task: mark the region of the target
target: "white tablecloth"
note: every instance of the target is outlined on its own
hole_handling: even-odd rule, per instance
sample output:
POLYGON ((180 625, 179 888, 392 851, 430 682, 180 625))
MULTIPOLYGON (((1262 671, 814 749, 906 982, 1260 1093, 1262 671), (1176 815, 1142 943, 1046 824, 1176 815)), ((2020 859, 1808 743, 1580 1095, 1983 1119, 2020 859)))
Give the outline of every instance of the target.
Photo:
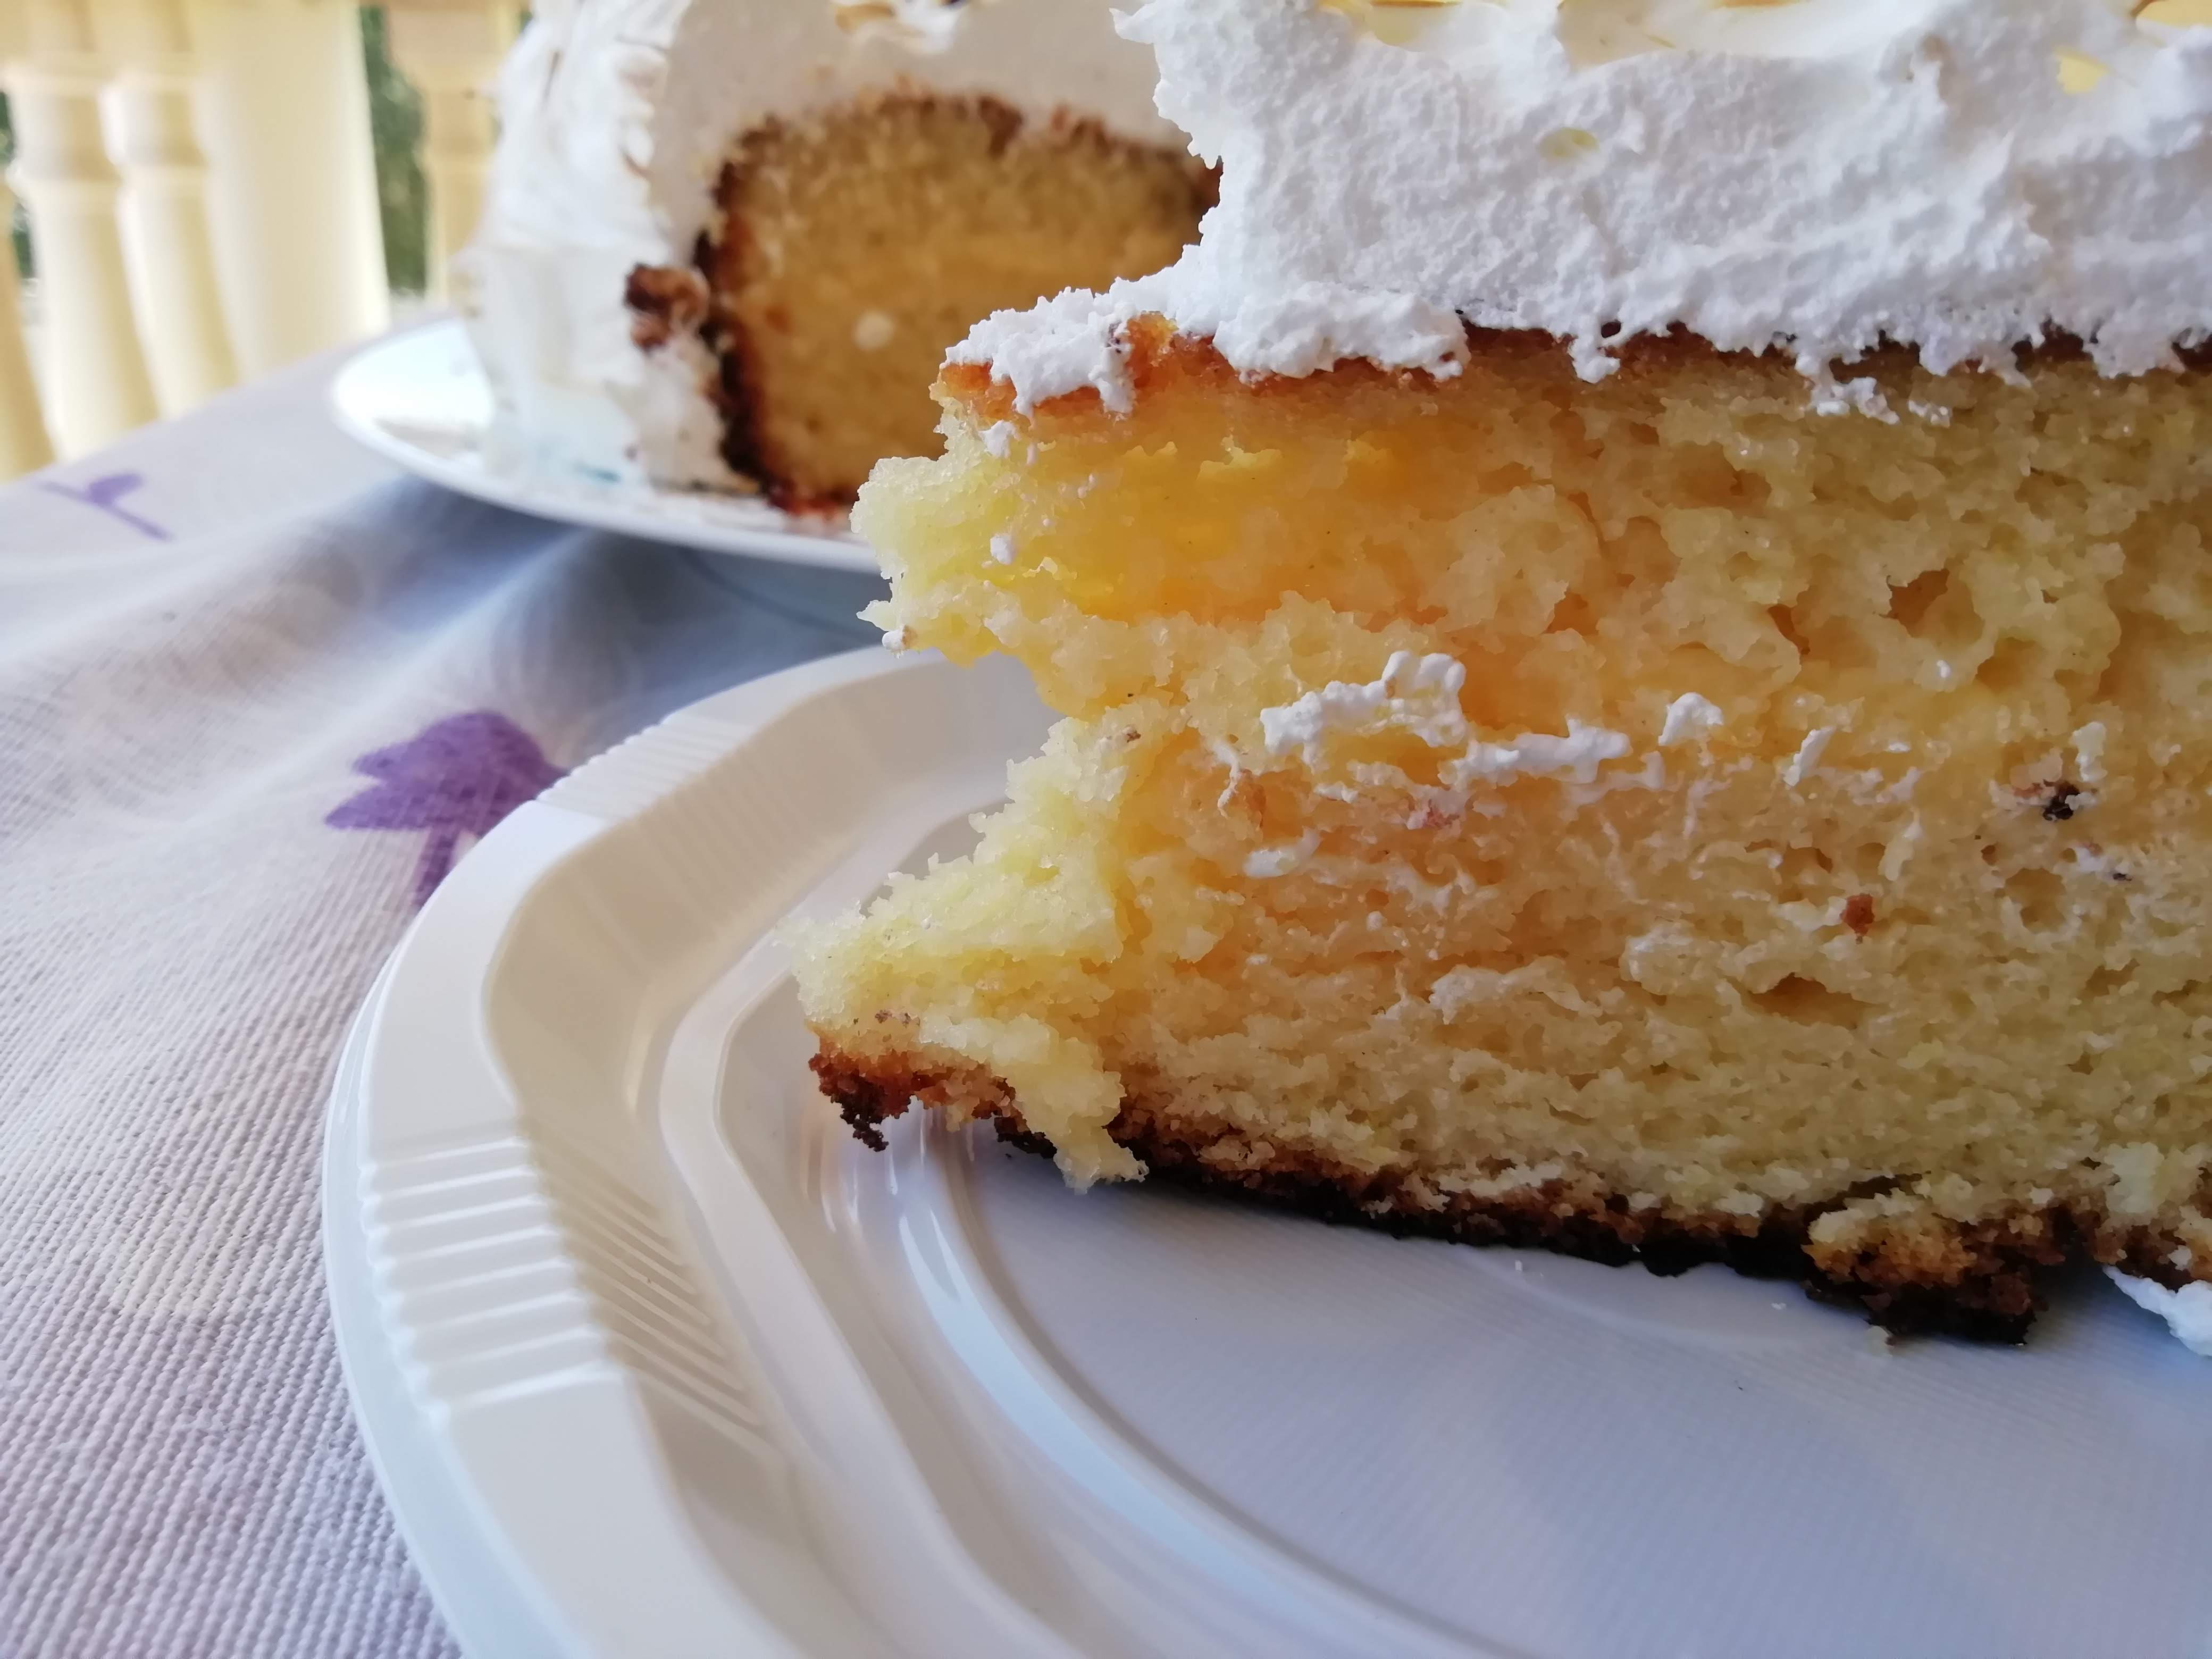
POLYGON ((0 1655, 95 1659, 198 1656, 407 1659, 454 1651, 393 1533, 352 1425, 322 1301, 316 1174, 327 1086, 345 1025, 425 890, 471 840, 555 775, 681 704, 744 678, 873 637, 851 617, 873 584, 641 544, 504 514, 412 481, 349 445, 323 416, 327 362, 307 365, 88 459, 0 489, 0 1655))

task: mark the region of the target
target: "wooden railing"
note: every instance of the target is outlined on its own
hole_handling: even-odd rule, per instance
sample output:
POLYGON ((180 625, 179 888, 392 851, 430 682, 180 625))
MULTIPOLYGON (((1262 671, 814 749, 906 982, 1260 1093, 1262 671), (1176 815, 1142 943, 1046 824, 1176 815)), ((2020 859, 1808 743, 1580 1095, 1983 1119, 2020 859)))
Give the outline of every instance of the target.
MULTIPOLYGON (((15 157, 0 186, 0 479, 94 448, 137 424, 185 410, 233 383, 386 326, 390 317, 358 10, 343 0, 0 0, 0 89, 8 98, 15 157), (36 365, 6 228, 18 197, 27 212, 36 282, 36 365)), ((486 88, 520 15, 509 0, 399 0, 386 7, 391 54, 423 100, 422 161, 430 196, 428 269, 434 298, 441 292, 446 258, 475 223, 493 133, 486 88)))

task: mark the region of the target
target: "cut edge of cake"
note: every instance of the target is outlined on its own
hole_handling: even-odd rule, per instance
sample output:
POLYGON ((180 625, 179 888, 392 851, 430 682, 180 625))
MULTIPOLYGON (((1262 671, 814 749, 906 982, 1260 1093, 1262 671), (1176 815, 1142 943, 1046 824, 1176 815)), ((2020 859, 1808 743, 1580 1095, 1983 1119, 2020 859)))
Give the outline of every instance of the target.
MULTIPOLYGON (((1183 136, 1155 109, 1156 67, 1150 50, 1119 36, 1104 0, 1027 0, 1021 5, 963 5, 919 0, 549 0, 536 9, 501 64, 495 89, 499 131, 477 224, 451 264, 453 299, 491 393, 481 450, 487 468, 501 474, 757 497, 761 481, 731 467, 725 418, 713 398, 720 368, 690 327, 677 327, 652 351, 633 338, 641 319, 624 297, 635 271, 690 272, 702 234, 717 229, 716 179, 743 135, 779 122, 790 126, 902 87, 1006 105, 1040 127, 1065 110, 1135 144, 1183 152, 1183 136)), ((673 291, 632 297, 679 309, 689 301, 673 291)), ((919 398, 930 377, 925 367, 907 392, 919 398)))
POLYGON ((787 514, 831 514, 848 507, 874 459, 927 451, 934 433, 928 406, 933 368, 976 321, 1052 293, 1148 274, 1182 252, 1214 197, 1217 174, 1182 151, 1119 134, 1095 115, 1064 108, 1033 115, 994 95, 948 93, 903 80, 802 116, 774 116, 738 135, 713 186, 715 210, 686 265, 635 266, 624 286, 635 344, 650 355, 696 337, 707 370, 701 388, 723 425, 720 452, 732 472, 787 514), (888 270, 854 318, 827 318, 830 289, 869 288, 872 266, 927 266, 936 276, 918 285, 888 270), (855 428, 886 426, 887 409, 911 399, 918 411, 879 434, 864 464, 827 452, 850 447, 855 428), (1017 195, 989 225, 957 223, 953 211, 973 212, 988 188, 1017 195), (818 272, 796 307, 787 278, 793 264, 818 272), (854 211, 856 196, 896 198, 876 220, 854 211), (896 350, 905 379, 871 373, 874 356, 896 350), (764 191, 784 198, 774 217, 751 198, 764 191), (1027 281, 1008 271, 1019 254, 1035 274, 1027 281), (792 200, 842 189, 848 200, 792 200), (845 245, 793 250, 793 239, 845 245), (970 267, 957 282, 944 273, 965 261, 970 267), (826 323, 835 338, 806 340, 826 323), (902 214, 927 223, 891 224, 902 214))
MULTIPOLYGON (((1664 1274, 1711 1260, 1749 1273, 1797 1279, 1815 1296, 1857 1307, 1885 1328, 2018 1341, 2033 1320, 2048 1269, 2081 1255, 2176 1290, 2197 1279, 2182 1233, 2194 1213, 2131 1218, 2062 1201, 1984 1218, 1950 1221, 1905 1193, 1885 1206, 1897 1178, 1875 1179, 1811 1203, 1769 1205, 1758 1213, 1669 1209, 1573 1172, 1492 1193, 1443 1192, 1418 1167, 1358 1169, 1286 1136, 1255 1146, 1252 1136, 1138 1082, 1129 1083, 1104 1132, 1127 1166, 1110 1170, 1094 1144, 1074 1158, 1025 1116, 1018 1091, 990 1067, 918 1038, 907 1015, 893 1006, 877 1012, 872 1030, 817 1022, 816 1076, 862 1140, 880 1145, 880 1125, 919 1101, 955 1122, 989 1120, 1004 1139, 1056 1158, 1077 1182, 1141 1168, 1153 1177, 1397 1234, 1541 1248, 1615 1264, 1636 1260, 1664 1274)), ((1105 408, 1092 387, 1072 392, 1024 412, 987 364, 949 363, 939 384, 949 432, 998 432, 996 454, 1071 428, 1118 428, 1136 441, 1152 398, 1170 384, 1258 405, 1274 397, 1310 397, 1333 381, 1417 398, 1442 389, 1425 374, 1352 360, 1319 376, 1291 380, 1238 374, 1212 347, 1154 317, 1129 325, 1123 362, 1139 424, 1105 408)), ((1627 342, 1614 391, 1644 381, 1663 388, 1672 374, 1704 362, 1743 358, 1678 335, 1627 342)), ((1565 359, 1564 346, 1541 335, 1468 330, 1467 359, 1471 367, 1565 359)), ((2088 370, 2074 343, 2057 338, 2019 352, 2023 372, 2088 370)), ((2046 823, 2063 823, 2083 790, 2073 784, 2029 804, 2046 823)), ((947 642, 924 631, 915 644, 951 644, 960 658, 1008 645, 987 634, 947 642)), ((1899 378, 1919 373, 1908 353, 1896 349, 1866 367, 1899 378)), ((1873 914, 1846 906, 1844 925, 1863 933, 1873 914)), ((1784 358, 1771 366, 1783 384, 1801 384, 1784 358)), ((2208 354, 2190 350, 2185 373, 2203 374, 2208 354)), ((902 551, 895 535, 884 542, 896 575, 902 551)))

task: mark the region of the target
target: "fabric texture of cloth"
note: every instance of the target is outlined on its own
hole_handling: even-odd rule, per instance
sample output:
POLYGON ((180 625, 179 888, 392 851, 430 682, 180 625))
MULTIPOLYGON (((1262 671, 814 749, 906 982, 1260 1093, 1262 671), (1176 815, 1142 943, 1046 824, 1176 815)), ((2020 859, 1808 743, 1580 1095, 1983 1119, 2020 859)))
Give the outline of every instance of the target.
POLYGON ((507 514, 404 477, 328 425, 326 362, 305 366, 90 457, 0 489, 0 1656, 127 1659, 210 1655, 425 1659, 456 1650, 405 1558, 353 1428, 323 1302, 317 1169, 333 1062, 350 1018, 418 904, 478 836, 571 766, 679 706, 742 680, 875 637, 853 617, 875 582, 658 546, 507 514))

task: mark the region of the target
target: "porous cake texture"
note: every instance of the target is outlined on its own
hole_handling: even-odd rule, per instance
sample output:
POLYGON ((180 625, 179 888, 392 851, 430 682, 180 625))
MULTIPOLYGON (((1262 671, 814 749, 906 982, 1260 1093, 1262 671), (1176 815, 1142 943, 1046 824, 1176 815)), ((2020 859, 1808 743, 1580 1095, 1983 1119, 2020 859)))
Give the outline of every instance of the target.
POLYGON ((724 424, 723 459, 787 509, 846 507, 878 459, 935 453, 937 412, 929 391, 941 358, 980 319, 1071 287, 1095 288, 1158 270, 1181 253, 1212 198, 1212 174, 1183 152, 1116 137, 1097 121, 1061 110, 1035 120, 1000 99, 909 92, 874 94, 806 116, 773 118, 741 135, 719 177, 714 228, 702 236, 694 267, 639 266, 629 281, 639 344, 656 350, 682 329, 697 330, 714 363, 709 386, 724 424))
POLYGON ((2172 1288, 2212 1277, 2212 381, 2201 358, 2122 378, 2053 341, 1992 372, 1934 373, 1908 350, 1880 351, 1854 368, 1895 418, 1821 413, 1788 356, 1721 351, 1685 333, 1625 342, 1615 373, 1591 381, 1554 336, 1469 329, 1453 377, 1349 361, 1304 377, 1238 374, 1206 339, 1139 317, 1120 337, 1121 412, 1090 386, 1024 408, 984 362, 945 368, 944 458, 879 468, 856 514, 894 584, 878 618, 906 645, 1019 656, 1063 720, 982 826, 979 848, 801 937, 798 975, 823 1083, 863 1139, 916 1100, 1049 1151, 1076 1183, 1152 1173, 1402 1232, 1536 1245, 1670 1271, 1705 1258, 1793 1276, 1887 1325, 2016 1339, 2035 1310, 2040 1270, 2079 1252, 2172 1288))

